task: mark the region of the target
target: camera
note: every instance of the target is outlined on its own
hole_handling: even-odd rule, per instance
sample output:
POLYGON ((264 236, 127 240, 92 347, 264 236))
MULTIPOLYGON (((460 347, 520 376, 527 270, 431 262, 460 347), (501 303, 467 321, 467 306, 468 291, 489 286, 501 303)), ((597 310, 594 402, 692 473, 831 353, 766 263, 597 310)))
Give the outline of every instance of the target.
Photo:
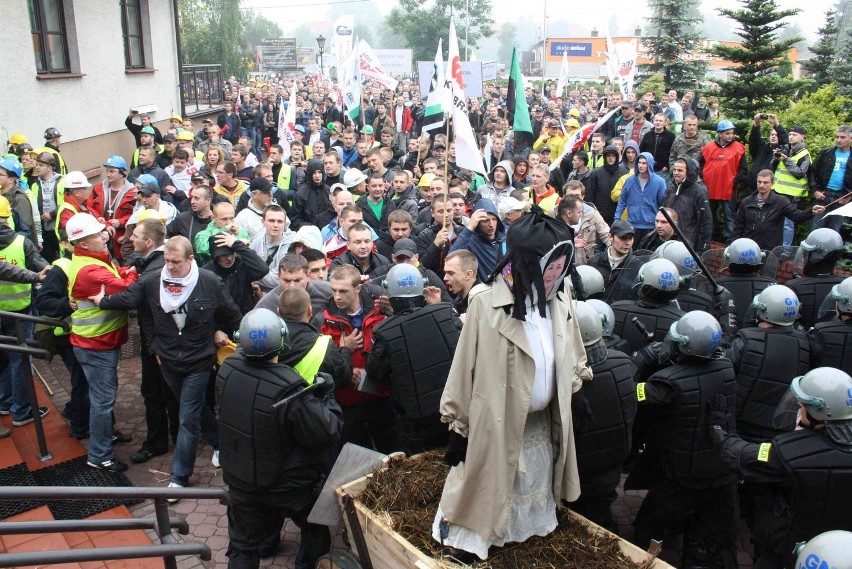
POLYGON ((768 114, 764 113, 762 113, 761 115, 760 113, 760 118, 763 119, 767 119, 769 118, 768 114))

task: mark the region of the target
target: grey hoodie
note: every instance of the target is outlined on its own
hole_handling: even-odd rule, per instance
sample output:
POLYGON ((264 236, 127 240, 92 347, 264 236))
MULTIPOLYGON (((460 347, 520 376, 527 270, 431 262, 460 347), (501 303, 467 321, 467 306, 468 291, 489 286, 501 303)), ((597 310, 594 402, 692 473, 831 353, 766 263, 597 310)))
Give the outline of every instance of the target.
POLYGON ((481 187, 479 191, 482 198, 490 200, 495 206, 498 211, 500 203, 509 196, 511 192, 515 189, 512 184, 513 180, 514 163, 510 160, 502 160, 492 169, 488 176, 489 180, 487 184, 481 187), (497 168, 501 168, 506 172, 508 179, 508 186, 502 189, 497 189, 494 185, 494 173, 497 168))

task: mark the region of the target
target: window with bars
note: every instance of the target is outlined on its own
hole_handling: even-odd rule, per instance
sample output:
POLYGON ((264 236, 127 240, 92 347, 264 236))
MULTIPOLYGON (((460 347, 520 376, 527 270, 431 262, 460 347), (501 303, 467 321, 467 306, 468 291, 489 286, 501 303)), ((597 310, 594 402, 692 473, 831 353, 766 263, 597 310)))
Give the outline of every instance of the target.
POLYGON ((121 0, 122 14, 122 26, 124 43, 125 65, 126 69, 141 69, 146 67, 144 39, 143 33, 142 4, 142 0, 121 0))
POLYGON ((34 53, 37 71, 40 74, 48 74, 71 73, 71 68, 69 58, 68 41, 63 0, 28 0, 28 4, 34 53))

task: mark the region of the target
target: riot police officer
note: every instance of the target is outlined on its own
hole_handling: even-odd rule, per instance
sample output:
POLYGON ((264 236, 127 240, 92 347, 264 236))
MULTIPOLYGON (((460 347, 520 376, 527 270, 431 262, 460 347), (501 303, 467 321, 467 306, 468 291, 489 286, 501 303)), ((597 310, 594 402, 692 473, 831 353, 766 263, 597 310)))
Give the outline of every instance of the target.
POLYGON ((738 327, 738 323, 734 299, 731 293, 720 285, 714 291, 712 285, 703 278, 695 259, 682 242, 671 240, 660 245, 653 254, 652 258, 664 258, 673 262, 677 267, 682 279, 682 283, 676 300, 681 309, 688 312, 697 310, 701 310, 712 314, 719 321, 722 328, 724 343, 729 344, 738 327))
POLYGON ((852 369, 852 276, 833 286, 827 301, 834 304, 835 318, 830 320, 817 323, 809 332, 813 356, 814 365, 822 365, 847 370, 852 369))
POLYGON ((730 413, 725 401, 718 401, 710 417, 712 439, 721 449, 722 460, 747 481, 766 485, 773 490, 773 496, 756 511, 752 531, 757 559, 754 569, 793 568, 793 546, 798 542, 810 539, 827 530, 852 530, 852 494, 849 490, 852 486, 852 409, 849 405, 849 394, 852 389, 852 377, 840 369, 823 367, 814 369, 791 382, 789 393, 791 401, 796 404, 798 422, 801 429, 777 436, 769 442, 750 443, 735 435, 730 427, 730 413))
POLYGON ((747 238, 740 238, 735 240, 724 250, 723 256, 729 274, 718 278, 716 283, 726 288, 732 294, 736 309, 737 321, 741 327, 751 325, 745 321, 754 296, 767 287, 775 283, 774 278, 759 274, 766 260, 766 255, 755 241, 747 238))
MULTIPOLYGON (((593 380, 584 382, 581 391, 587 402, 591 412, 591 420, 584 420, 581 414, 574 413, 574 434, 581 491, 581 497, 570 505, 571 509, 610 531, 618 531, 611 510, 611 505, 617 496, 616 489, 620 482, 621 468, 630 451, 632 422, 636 414, 636 402, 634 394, 633 367, 630 359, 625 353, 607 348, 602 339, 602 315, 586 302, 579 301, 576 305, 576 314, 589 365, 593 372, 593 380)), ((583 400, 576 393, 573 400, 583 400)))
POLYGON ((373 332, 374 343, 365 367, 367 376, 372 382, 389 383, 393 402, 398 416, 394 447, 410 455, 429 449, 447 445, 449 429, 440 420, 439 405, 458 341, 461 323, 455 316, 451 305, 447 303, 426 304, 424 293, 424 278, 417 268, 408 264, 399 264, 390 268, 382 284, 389 298, 394 314, 376 327, 373 332))
POLYGON ((844 277, 833 274, 836 263, 841 258, 844 248, 843 241, 839 233, 829 228, 824 227, 812 231, 805 240, 801 242, 793 266, 800 271, 797 276, 786 283, 796 294, 800 303, 800 322, 806 330, 813 326, 816 322, 817 310, 834 285, 842 281, 844 277))
POLYGON ((216 379, 217 399, 220 406, 220 458, 225 482, 229 485, 228 526, 230 541, 227 554, 231 568, 257 568, 259 564, 259 546, 268 536, 270 528, 279 528, 288 517, 302 530, 296 566, 302 569, 313 568, 318 557, 330 550, 330 535, 327 527, 308 523, 307 518, 322 487, 328 451, 338 443, 342 429, 342 412, 334 397, 334 384, 331 378, 317 377, 308 393, 306 381, 291 367, 278 363, 278 356, 286 347, 287 327, 275 313, 266 309, 255 309, 246 314, 241 321, 238 340, 240 348, 236 354, 224 360, 216 379))
POLYGON ((652 414, 648 446, 624 487, 636 488, 631 479, 649 478, 649 491, 634 522, 636 544, 645 549, 652 539, 662 540, 666 531, 684 531, 682 569, 735 567, 736 503, 736 479, 726 467, 707 432, 707 409, 721 396, 723 408, 731 411, 727 424, 728 430, 735 430, 735 420, 732 412, 735 408, 736 382, 732 363, 720 355, 722 331, 718 321, 709 312, 693 311, 684 315, 672 325, 663 346, 673 364, 654 373, 647 382, 637 383, 636 393, 640 415, 652 414))
POLYGON ((578 265, 574 267, 574 272, 571 277, 571 283, 573 284, 574 298, 580 300, 601 299, 605 290, 605 285, 603 276, 595 267, 588 265, 578 265))
POLYGON ((823 533, 806 542, 798 544, 795 552, 797 556, 795 567, 805 569, 830 567, 834 569, 852 569, 852 557, 850 553, 852 549, 852 532, 837 530, 832 530, 823 533))
POLYGON ((602 317, 602 334, 603 340, 607 348, 627 353, 629 352, 629 344, 613 331, 615 323, 615 315, 610 305, 603 301, 598 299, 590 299, 586 301, 588 305, 593 307, 602 317))
POLYGON ((637 351, 647 343, 647 339, 632 321, 635 316, 652 336, 654 341, 662 341, 672 324, 678 320, 684 313, 674 301, 678 294, 681 281, 677 267, 668 259, 654 259, 641 266, 637 278, 639 290, 638 300, 619 300, 611 304, 615 317, 615 324, 613 331, 627 342, 631 353, 637 351))
POLYGON ((810 346, 806 335, 793 327, 799 313, 799 302, 794 292, 784 285, 773 285, 766 288, 753 299, 753 306, 758 322, 758 326, 740 329, 726 354, 735 367, 738 388, 737 395, 737 434, 744 439, 755 442, 769 439, 784 432, 773 426, 773 419, 778 404, 787 392, 792 378, 805 374, 810 368, 810 346))

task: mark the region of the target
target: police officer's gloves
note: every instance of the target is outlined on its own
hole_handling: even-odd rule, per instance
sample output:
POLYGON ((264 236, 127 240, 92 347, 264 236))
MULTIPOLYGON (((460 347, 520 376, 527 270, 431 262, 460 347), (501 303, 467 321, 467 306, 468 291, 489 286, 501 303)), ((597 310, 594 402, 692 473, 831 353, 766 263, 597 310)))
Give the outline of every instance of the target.
POLYGON ((449 436, 449 442, 444 457, 444 461, 447 465, 454 467, 465 460, 468 444, 467 438, 460 435, 454 431, 450 431, 449 436))
POLYGON ((594 423, 593 411, 589 401, 581 388, 580 390, 572 395, 572 400, 571 407, 574 427, 579 431, 585 431, 591 428, 594 423))
POLYGON ((638 381, 646 379, 659 368, 665 359, 662 354, 662 342, 650 342, 632 354, 631 358, 637 370, 634 378, 638 381))
POLYGON ((333 379, 329 374, 322 372, 317 374, 315 381, 317 384, 316 391, 317 397, 324 399, 334 395, 335 385, 333 379))
POLYGON ((718 443, 725 434, 728 417, 727 406, 727 397, 722 394, 717 394, 712 403, 708 402, 709 411, 708 418, 708 432, 712 440, 718 443))

